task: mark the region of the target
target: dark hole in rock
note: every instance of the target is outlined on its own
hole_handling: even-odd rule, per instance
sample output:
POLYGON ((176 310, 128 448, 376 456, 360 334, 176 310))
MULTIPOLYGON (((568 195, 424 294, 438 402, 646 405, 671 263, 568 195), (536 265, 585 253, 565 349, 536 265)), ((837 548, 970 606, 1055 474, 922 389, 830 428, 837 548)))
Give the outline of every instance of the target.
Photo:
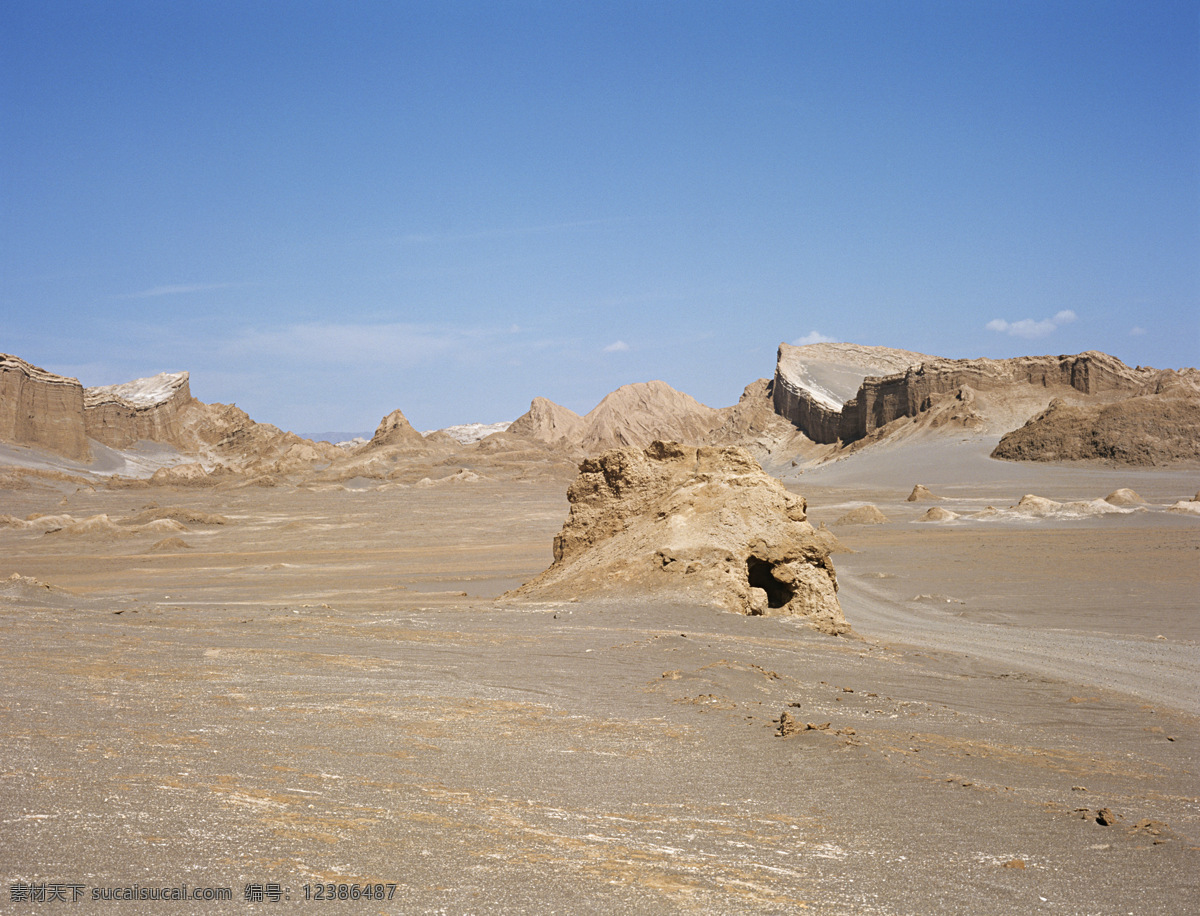
POLYGON ((750 586, 763 589, 767 595, 769 608, 781 608, 788 604, 794 595, 791 587, 775 578, 773 571, 773 563, 752 556, 747 559, 747 566, 748 578, 750 586))

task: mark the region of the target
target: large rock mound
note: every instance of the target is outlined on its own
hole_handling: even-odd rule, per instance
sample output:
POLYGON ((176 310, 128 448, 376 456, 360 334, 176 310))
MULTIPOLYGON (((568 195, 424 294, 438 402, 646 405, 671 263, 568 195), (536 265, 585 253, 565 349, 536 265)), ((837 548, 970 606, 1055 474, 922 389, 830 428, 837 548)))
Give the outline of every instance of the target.
POLYGON ((531 403, 530 410, 520 417, 509 426, 507 432, 514 436, 535 440, 553 445, 577 446, 582 437, 584 419, 571 410, 542 397, 535 397, 531 403))
POLYGON ((662 381, 654 381, 625 385, 608 394, 598 405, 582 417, 566 408, 542 398, 533 400, 530 410, 508 427, 509 434, 581 451, 586 454, 596 454, 607 449, 631 446, 644 447, 656 440, 671 440, 700 444, 708 442, 710 436, 725 420, 727 412, 706 406, 662 381))
POLYGON ((817 629, 834 635, 850 631, 837 599, 837 581, 826 544, 806 520, 806 503, 766 474, 747 452, 737 447, 693 447, 657 440, 644 450, 629 447, 610 450, 581 462, 579 475, 569 488, 570 515, 554 543, 554 565, 508 596, 532 599, 569 599, 574 597, 642 593, 712 604, 745 614, 804 616, 817 629))
POLYGON ((1172 373, 1156 384, 1153 392, 1102 405, 1075 405, 1055 398, 1045 410, 1002 438, 991 455, 996 458, 1027 461, 1102 460, 1121 465, 1148 466, 1200 461, 1200 392, 1189 375, 1172 373))

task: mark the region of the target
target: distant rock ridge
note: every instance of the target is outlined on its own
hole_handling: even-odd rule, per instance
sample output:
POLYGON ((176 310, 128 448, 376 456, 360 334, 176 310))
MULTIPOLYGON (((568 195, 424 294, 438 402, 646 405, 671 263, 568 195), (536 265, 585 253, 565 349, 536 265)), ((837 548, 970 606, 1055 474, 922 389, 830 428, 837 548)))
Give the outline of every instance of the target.
POLYGON ((1055 397, 1044 411, 1032 418, 1023 426, 1004 435, 991 456, 1006 460, 1049 461, 1098 460, 1128 465, 1151 466, 1185 462, 1200 463, 1200 371, 1188 369, 1183 371, 1161 370, 1136 395, 1110 403, 1074 405, 1055 397))
POLYGON ((999 360, 986 359, 952 360, 884 348, 833 349, 853 345, 815 345, 797 348, 781 343, 778 356, 774 392, 776 410, 815 442, 848 444, 864 438, 899 418, 916 417, 952 397, 971 403, 975 394, 1025 387, 1090 395, 1123 394, 1130 397, 1158 377, 1159 370, 1130 367, 1110 355, 1091 350, 1078 355, 1022 357, 999 360), (840 372, 842 378, 852 374, 836 361, 840 358, 855 358, 858 371, 877 365, 917 360, 890 374, 865 374, 853 395, 834 409, 835 398, 811 380, 840 372))
POLYGON ((577 448, 589 454, 627 446, 643 447, 658 439, 703 444, 727 417, 724 411, 706 406, 662 381, 653 381, 625 385, 608 394, 598 405, 582 417, 570 410, 544 398, 535 398, 528 412, 511 424, 507 433, 551 444, 577 448))
POLYGON ((84 389, 77 379, 53 374, 11 354, 0 354, 0 441, 51 451, 72 460, 84 462, 91 461, 92 455, 84 423, 84 389))
POLYGON ((326 463, 341 452, 328 443, 312 443, 269 424, 257 423, 235 405, 205 404, 191 396, 188 372, 164 373, 118 385, 84 388, 77 379, 56 375, 9 354, 0 354, 0 441, 44 450, 86 464, 94 460, 90 441, 118 450, 131 448, 141 441, 159 442, 215 466, 265 473, 287 472, 326 463))
POLYGON ((512 425, 509 421, 489 424, 477 423, 459 424, 434 430, 422 431, 422 435, 427 439, 431 436, 437 434, 443 434, 461 445, 469 445, 498 432, 505 432, 512 425))

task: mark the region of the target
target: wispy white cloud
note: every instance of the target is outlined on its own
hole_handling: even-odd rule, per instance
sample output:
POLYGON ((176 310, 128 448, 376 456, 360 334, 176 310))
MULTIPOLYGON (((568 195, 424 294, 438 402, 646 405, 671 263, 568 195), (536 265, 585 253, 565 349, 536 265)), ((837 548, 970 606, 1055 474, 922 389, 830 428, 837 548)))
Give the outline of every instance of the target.
POLYGON ((1146 329, 1139 326, 1134 326, 1136 327, 1131 328, 1129 332, 1130 336, 1141 336, 1147 333, 1146 329))
POLYGON ((219 289, 233 288, 244 284, 230 283, 208 283, 210 284, 170 285, 163 285, 150 288, 136 293, 113 296, 112 298, 125 299, 135 299, 186 294, 219 289))
POLYGON ((1051 318, 1042 320, 1024 319, 1012 322, 1001 319, 995 319, 987 323, 986 328, 991 331, 1028 339, 1033 339, 1046 336, 1062 326, 1073 322, 1078 319, 1076 313, 1071 310, 1061 310, 1051 318))
POLYGON ((836 339, 823 334, 818 331, 814 330, 808 334, 791 342, 795 346, 803 346, 820 343, 829 343, 836 342, 836 339))
POLYGON ((603 348, 603 352, 607 353, 620 352, 627 352, 630 350, 630 346, 622 340, 617 340, 603 348))

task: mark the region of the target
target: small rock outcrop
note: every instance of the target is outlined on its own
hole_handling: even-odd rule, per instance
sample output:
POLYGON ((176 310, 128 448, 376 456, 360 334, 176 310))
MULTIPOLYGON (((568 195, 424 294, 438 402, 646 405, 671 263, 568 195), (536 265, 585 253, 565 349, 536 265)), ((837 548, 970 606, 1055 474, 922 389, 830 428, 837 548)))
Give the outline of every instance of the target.
POLYGON ((1105 501, 1112 505, 1124 507, 1132 507, 1145 505, 1145 501, 1140 495, 1130 488, 1119 488, 1105 497, 1105 501))
POLYGON ((932 493, 928 488, 920 484, 916 484, 906 501, 913 502, 941 499, 932 493))
POLYGON ((839 517, 834 524, 839 525, 857 525, 880 524, 886 523, 888 519, 876 506, 868 504, 853 509, 839 517))
POLYGON ((570 514, 555 542, 553 566, 507 597, 540 600, 638 593, 718 605, 747 615, 802 615, 817 629, 834 635, 850 631, 837 599, 837 581, 826 544, 806 521, 806 503, 766 474, 747 452, 737 447, 693 447, 657 440, 644 450, 630 447, 610 450, 581 462, 579 474, 568 490, 570 514))
POLYGON ((921 517, 916 520, 919 522, 944 522, 953 520, 959 518, 959 514, 941 507, 934 506, 927 510, 921 517))

